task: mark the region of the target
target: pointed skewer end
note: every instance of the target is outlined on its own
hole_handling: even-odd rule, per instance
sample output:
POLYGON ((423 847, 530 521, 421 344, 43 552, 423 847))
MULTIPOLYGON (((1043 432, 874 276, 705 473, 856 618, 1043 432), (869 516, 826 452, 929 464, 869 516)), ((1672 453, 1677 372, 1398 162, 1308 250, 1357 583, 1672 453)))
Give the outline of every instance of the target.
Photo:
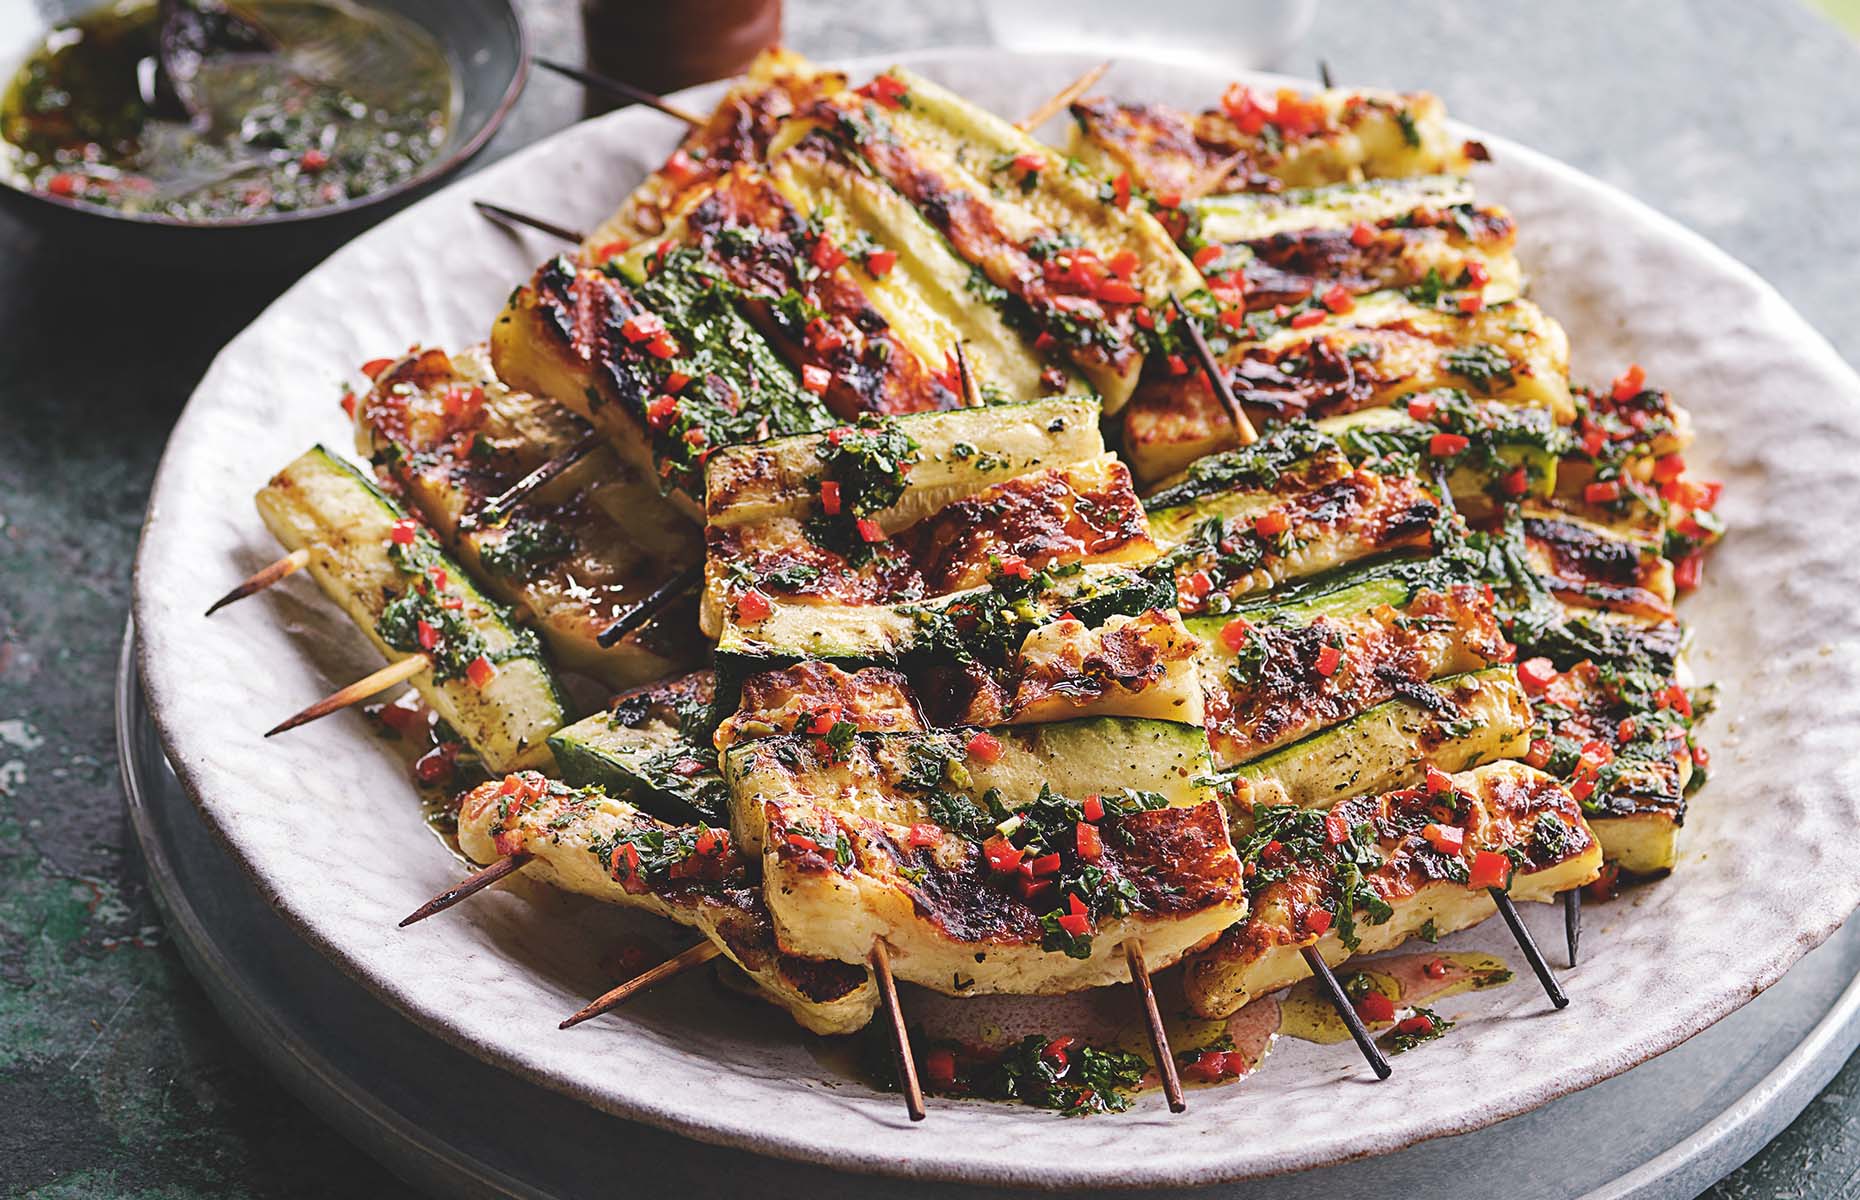
POLYGON ((1155 1056, 1158 1072, 1170 1112, 1179 1114, 1186 1111, 1186 1104, 1178 1073, 1140 942, 1133 939, 1123 944, 1132 982, 1140 998, 1152 1050, 1155 1056))
POLYGON ((707 939, 694 944, 678 954, 630 978, 591 1002, 560 1023, 558 1029, 565 1030, 612 1010, 636 995, 663 981, 709 961, 723 952, 716 942, 707 939))
POLYGON ((915 1060, 890 963, 888 949, 883 941, 875 942, 868 960, 881 994, 883 1008, 891 1028, 895 1059, 909 1118, 913 1123, 925 1120, 926 1111, 915 1060))
POLYGON ((204 615, 209 617, 222 608, 267 588, 306 565, 311 554, 307 548, 299 548, 255 572, 213 603, 206 611, 204 615))
POLYGON ((1575 888, 1564 893, 1564 908, 1566 943, 1569 967, 1573 969, 1577 965, 1582 916, 1581 888, 1575 888))
POLYGON ((1569 1000, 1558 984, 1541 952, 1523 921, 1511 897, 1502 888, 1492 887, 1488 891, 1521 951, 1524 955, 1554 1008, 1560 1010, 1568 1006, 1569 1000))
POLYGON ((397 927, 405 928, 449 908, 519 869, 529 861, 530 855, 526 852, 519 852, 504 857, 476 871, 458 883, 442 891, 399 922, 397 927))
POLYGON ((1302 955, 1313 976, 1317 978, 1333 1008, 1344 1022, 1358 1048, 1378 1080, 1387 1080, 1392 1074, 1392 1068, 1382 1050, 1375 1044, 1361 1018, 1350 1002, 1341 985, 1315 945, 1303 947, 1302 955))

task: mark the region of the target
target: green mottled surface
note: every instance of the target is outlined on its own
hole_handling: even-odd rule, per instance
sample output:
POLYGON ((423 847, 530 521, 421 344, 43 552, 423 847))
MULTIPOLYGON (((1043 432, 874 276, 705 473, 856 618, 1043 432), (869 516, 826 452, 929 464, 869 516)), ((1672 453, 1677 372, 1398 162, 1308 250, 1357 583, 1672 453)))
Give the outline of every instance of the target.
MULTIPOLYGON (((126 825, 115 781, 110 692, 142 505, 168 427, 213 353, 290 280, 137 273, 112 264, 84 264, 34 242, 22 226, 0 215, 0 1118, 0 1192, 38 1197, 227 1197, 394 1196, 405 1190, 298 1106, 234 1043, 163 937, 126 825)), ((1539 147, 1649 200, 1760 269, 1853 361, 1860 357, 1860 298, 1849 278, 1860 253, 1860 52, 1818 17, 1786 0, 1662 5, 1590 2, 1524 6, 1328 1, 1296 72, 1321 55, 1341 79, 1437 89, 1461 117, 1539 147)), ((1860 1063, 1852 1063, 1783 1137, 1711 1193, 1723 1197, 1860 1195, 1860 1063)), ((790 41, 818 56, 988 40, 978 0, 919 6, 898 0, 789 1, 790 41)), ((580 97, 561 81, 539 76, 491 153, 504 153, 573 118, 580 97)), ((575 56, 574 6, 535 0, 522 6, 543 51, 575 56)))

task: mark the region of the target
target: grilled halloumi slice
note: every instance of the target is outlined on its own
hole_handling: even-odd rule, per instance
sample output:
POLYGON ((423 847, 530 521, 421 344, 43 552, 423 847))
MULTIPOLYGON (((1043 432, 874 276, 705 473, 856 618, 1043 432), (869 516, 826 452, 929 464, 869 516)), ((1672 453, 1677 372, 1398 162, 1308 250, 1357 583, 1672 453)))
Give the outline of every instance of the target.
POLYGON ((1632 874, 1653 874, 1670 870, 1677 862, 1677 845, 1696 765, 1706 760, 1693 732, 1704 698, 1679 682, 1684 666, 1668 671, 1647 660, 1626 659, 1602 664, 1586 659, 1559 673, 1546 658, 1530 662, 1525 669, 1537 722, 1526 760, 1563 779, 1580 803, 1602 846, 1604 856, 1632 874))
POLYGON ((725 755, 737 836, 747 852, 762 849, 766 896, 783 946, 795 952, 863 963, 878 940, 888 945, 895 975, 948 994, 1050 994, 1127 981, 1121 943, 1138 938, 1152 969, 1168 964, 1235 921, 1244 910, 1223 808, 1198 778, 1206 769, 1206 745, 1191 726, 1101 718, 1009 729, 856 736, 838 748, 793 735, 738 744, 725 755))
POLYGON ((1672 564, 1662 556, 1663 530, 1658 527, 1637 530, 1626 524, 1612 526, 1584 518, 1538 501, 1526 501, 1521 507, 1521 526, 1527 561, 1553 596, 1566 606, 1600 609, 1654 621, 1671 618, 1674 587, 1672 564))
POLYGON ((557 404, 506 388, 494 375, 482 347, 451 356, 438 349, 416 350, 382 369, 355 407, 357 445, 485 588, 507 604, 526 606, 558 663, 620 690, 691 665, 696 656, 692 608, 677 606, 610 648, 599 646, 596 635, 679 572, 697 563, 702 548, 656 490, 604 447, 590 454, 509 511, 474 526, 486 503, 580 441, 589 427, 557 404))
POLYGON ((1098 180, 1074 171, 1063 156, 1005 121, 912 72, 894 66, 857 92, 841 93, 814 106, 821 121, 868 162, 876 174, 918 208, 977 272, 971 292, 1067 355, 1103 397, 1107 412, 1116 412, 1129 396, 1145 355, 1142 321, 1167 308, 1170 293, 1188 294, 1200 286, 1200 278, 1161 225, 1140 208, 1107 197, 1098 180))
POLYGON ((738 710, 722 720, 712 738, 719 754, 739 742, 789 732, 828 737, 842 725, 861 732, 917 732, 926 728, 921 708, 907 677, 888 667, 870 666, 849 670, 828 662, 806 661, 751 674, 740 682, 738 710))
POLYGON ((1207 191, 1269 190, 1274 184, 1311 187, 1385 177, 1462 173, 1484 150, 1453 136, 1447 128, 1444 105, 1432 94, 1360 89, 1326 89, 1304 95, 1290 88, 1268 93, 1233 84, 1217 108, 1194 114, 1160 105, 1088 98, 1071 106, 1075 122, 1070 152, 1107 176, 1126 174, 1131 186, 1151 193, 1167 208, 1172 198, 1207 191))
POLYGON ((471 860, 482 863, 522 852, 532 857, 524 872, 565 890, 647 912, 699 930, 754 982, 760 995, 789 1012, 805 1029, 822 1034, 850 1034, 864 1027, 876 1009, 878 991, 865 968, 783 953, 755 878, 753 860, 744 860, 732 847, 727 829, 668 825, 597 788, 577 788, 528 772, 483 784, 463 798, 458 823, 460 846, 471 860))
POLYGON ((1461 771, 1486 763, 1525 756, 1531 745, 1532 709, 1513 667, 1506 665, 1434 680, 1426 700, 1399 695, 1348 720, 1230 769, 1236 811, 1246 813, 1265 803, 1324 809, 1348 797, 1378 793, 1419 783, 1428 764, 1447 772, 1461 771))
MULTIPOLYGON (((1299 417, 1320 418, 1388 404, 1416 392, 1449 387, 1517 407, 1547 407, 1558 424, 1568 425, 1576 416, 1568 385, 1568 343, 1563 328, 1529 301, 1521 300, 1468 313, 1425 306, 1400 293, 1382 292, 1359 298, 1345 311, 1333 313, 1313 299, 1282 318, 1272 314, 1249 313, 1248 340, 1233 342, 1219 357, 1231 387, 1256 427, 1299 417)), ((1204 378, 1192 375, 1147 380, 1124 412, 1124 450, 1140 483, 1169 477, 1201 456, 1236 444, 1234 425, 1204 378)))
POLYGON ((1514 900, 1543 900, 1596 879, 1603 860, 1601 849, 1570 793, 1546 774, 1508 760, 1439 779, 1441 790, 1418 788, 1342 801, 1325 814, 1281 806, 1255 810, 1255 827, 1238 843, 1248 871, 1251 908, 1247 919, 1223 933, 1212 947, 1187 959, 1181 978, 1191 1009, 1206 1017, 1225 1017, 1253 999, 1309 976, 1301 951, 1312 946, 1333 967, 1353 955, 1390 949, 1429 927, 1436 936, 1479 923, 1497 910, 1486 886, 1504 886, 1514 900))
POLYGON ((309 551, 308 573, 386 658, 394 661, 425 653, 432 664, 408 680, 427 703, 495 772, 549 764, 546 738, 566 722, 565 704, 535 633, 513 624, 509 610, 479 590, 462 566, 444 552, 437 539, 359 470, 318 445, 286 466, 255 496, 260 517, 286 549, 309 551))
POLYGON ((1428 176, 1276 193, 1237 193, 1208 197, 1188 205, 1189 224, 1183 240, 1214 285, 1237 272, 1247 310, 1268 309, 1341 287, 1355 296, 1381 290, 1404 290, 1435 304, 1476 296, 1487 306, 1517 299, 1524 291, 1524 277, 1514 253, 1516 226, 1504 209, 1472 203, 1470 186, 1451 177, 1428 176))
POLYGON ((1428 686, 1430 680, 1508 662, 1515 651, 1501 633, 1488 591, 1480 585, 1414 586, 1396 576, 1359 584, 1313 602, 1284 604, 1237 615, 1196 618, 1186 623, 1201 644, 1199 658, 1209 737, 1217 761, 1224 766, 1245 762, 1400 696, 1447 706, 1428 686))
POLYGON ((509 386, 562 404, 607 436, 622 460, 663 489, 678 509, 697 521, 703 518, 705 464, 718 446, 827 428, 834 418, 739 312, 724 290, 712 285, 695 251, 668 253, 649 284, 634 288, 600 268, 578 267, 565 256, 546 262, 530 282, 514 291, 493 326, 490 344, 495 371, 509 386))
POLYGON ((664 231, 667 222, 693 194, 738 163, 754 164, 762 160, 781 125, 819 96, 844 89, 845 76, 821 70, 801 56, 778 46, 760 52, 743 77, 733 84, 703 124, 689 132, 665 164, 648 176, 583 243, 583 259, 597 263, 664 231))
POLYGON ((1333 441, 1308 427, 1292 426, 1273 432, 1251 446, 1197 461, 1182 480, 1146 499, 1152 532, 1165 547, 1164 559, 1175 584, 1178 607, 1185 617, 1227 612, 1240 597, 1390 552, 1428 548, 1442 508, 1428 485, 1412 472, 1388 473, 1355 467, 1333 441))

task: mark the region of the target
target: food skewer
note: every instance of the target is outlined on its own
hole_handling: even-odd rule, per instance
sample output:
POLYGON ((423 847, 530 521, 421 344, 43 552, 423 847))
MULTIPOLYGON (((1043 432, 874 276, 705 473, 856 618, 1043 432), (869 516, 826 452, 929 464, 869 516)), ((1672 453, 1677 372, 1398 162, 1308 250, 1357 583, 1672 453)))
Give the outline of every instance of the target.
POLYGON ((656 110, 694 127, 705 125, 705 118, 654 93, 619 80, 537 55, 532 55, 530 61, 536 65, 592 88, 604 91, 656 110))
POLYGON ((1209 382, 1233 421, 1240 444, 1249 445, 1258 440, 1258 435, 1233 392, 1231 387, 1195 321, 1186 309, 1179 295, 1172 293, 1170 298, 1178 318, 1187 330, 1198 361, 1209 382))
POLYGON ((506 491, 486 502, 482 507, 464 514, 459 522, 462 531, 497 521, 508 510, 604 444, 605 440, 599 432, 590 430, 580 440, 557 456, 545 462, 517 481, 506 491))
POLYGON ((1568 964, 1572 969, 1577 965, 1581 914, 1581 889, 1577 888, 1564 893, 1563 902, 1568 964))
POLYGON ((566 227, 486 201, 474 200, 473 205, 481 214, 497 222, 530 227, 568 241, 579 243, 584 240, 584 235, 566 227))
POLYGON ((1086 71, 1022 119, 1016 122, 1016 128, 1024 132, 1030 132, 1067 107, 1086 91, 1097 83, 1113 64, 1113 60, 1107 59, 1086 71))
POLYGON ((894 1053, 908 1114, 912 1121, 922 1121, 926 1114, 914 1056, 904 1019, 886 944, 881 940, 874 943, 868 961, 880 988, 883 1007, 891 1027, 894 1053))
POLYGON ((1303 958, 1314 976, 1318 979, 1331 1005, 1344 1022, 1356 1044, 1378 1079, 1385 1080, 1392 1074, 1392 1069, 1385 1056, 1370 1035, 1360 1016, 1349 1000, 1336 977, 1315 946, 1307 946, 1302 951, 1303 958))
POLYGON ((421 671, 430 669, 434 664, 428 654, 413 654, 381 668, 316 702, 274 726, 263 735, 268 738, 308 723, 363 701, 413 677, 421 671))
POLYGON ((445 910, 520 869, 529 862, 532 856, 527 852, 517 852, 503 857, 476 871, 457 883, 440 892, 398 923, 398 927, 404 928, 445 910))
POLYGON ((1568 1006, 1569 1000, 1556 981, 1547 963, 1528 930, 1509 895, 1501 887, 1491 887, 1488 891, 1518 945, 1544 989, 1554 1008, 1560 1010, 1568 1006))
POLYGON ((686 594, 702 586, 704 578, 703 563, 698 563, 669 579, 597 635, 597 643, 603 647, 611 646, 653 619, 671 603, 686 594))
POLYGON ((1169 1109, 1175 1113, 1185 1112, 1186 1106, 1179 1077, 1140 942, 1132 940, 1125 943, 1124 947, 1132 981, 1141 998, 1148 1034, 1169 1109))
POLYGON ((718 957, 722 952, 716 942, 706 939, 695 944, 676 955, 632 977, 594 1000, 561 1022, 557 1029, 565 1030, 607 1012, 657 984, 718 957))
POLYGON ((209 616, 228 604, 248 597, 272 585, 307 565, 311 556, 308 548, 299 548, 255 572, 212 604, 204 615, 209 616))

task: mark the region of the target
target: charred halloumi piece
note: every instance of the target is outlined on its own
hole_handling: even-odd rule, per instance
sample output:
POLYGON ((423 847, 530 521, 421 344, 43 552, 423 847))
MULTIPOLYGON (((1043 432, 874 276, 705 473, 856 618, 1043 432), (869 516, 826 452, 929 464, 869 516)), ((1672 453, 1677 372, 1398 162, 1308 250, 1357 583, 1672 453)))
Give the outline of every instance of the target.
MULTIPOLYGON (((1174 610, 1152 609, 1133 615, 1112 615, 1095 628, 1067 615, 1028 634, 1016 654, 1012 675, 1014 687, 1008 708, 989 716, 1016 724, 1064 720, 1083 715, 1148 717, 1201 725, 1206 709, 1195 665, 1198 643, 1174 610)), ((979 716, 987 700, 977 700, 963 719, 979 716)))
POLYGON ((1527 561, 1550 593, 1563 605, 1604 610, 1655 621, 1671 618, 1674 587, 1672 564, 1662 556, 1663 530, 1657 527, 1635 531, 1630 524, 1613 527, 1560 510, 1543 502, 1527 501, 1522 505, 1521 528, 1527 561))
POLYGON ((753 674, 741 681, 739 708, 720 723, 712 739, 720 754, 739 742, 784 733, 810 734, 824 738, 835 736, 842 726, 849 730, 892 733, 919 732, 926 726, 920 706, 907 678, 889 667, 871 666, 848 670, 828 662, 806 661, 753 674))
MULTIPOLYGON (((1359 298, 1347 311, 1333 313, 1313 299, 1282 319, 1271 313, 1249 313, 1243 340, 1231 343, 1219 357, 1230 386, 1256 428, 1300 417, 1316 419, 1388 404, 1414 393, 1449 387, 1517 407, 1547 407, 1557 424, 1567 425, 1576 417, 1567 382, 1568 344, 1563 328, 1526 299, 1467 313, 1424 306, 1399 293, 1383 292, 1359 298)), ((1124 413, 1124 448, 1135 475, 1143 484, 1172 475, 1197 458, 1236 444, 1233 423, 1203 377, 1191 375, 1147 379, 1124 413)))
POLYGON ((665 164, 646 178, 586 240, 582 249, 585 260, 597 263, 664 231, 668 219, 699 189, 736 165, 760 163, 782 124, 821 95, 839 91, 847 85, 844 75, 822 71, 802 56, 775 46, 759 53, 742 79, 733 84, 702 126, 691 130, 665 164))
POLYGON ((1236 811, 1247 812, 1262 804, 1286 804, 1322 809, 1349 797, 1378 793, 1419 783, 1428 764, 1449 773, 1504 759, 1524 757, 1531 745, 1532 709, 1513 668, 1507 665, 1440 679, 1429 684, 1445 705, 1398 696, 1345 721, 1231 769, 1236 811))
POLYGON ((426 702, 495 772, 550 763, 546 739, 566 722, 565 704, 535 632, 516 626, 508 609, 478 588, 461 565, 445 553, 437 539, 359 470, 318 445, 286 466, 255 496, 261 518, 286 549, 308 551, 308 573, 386 658, 393 662, 424 653, 430 664, 408 680, 426 702))
POLYGON ((1522 663, 1520 671, 1531 694, 1536 726, 1526 760, 1563 779, 1584 810, 1607 859, 1634 874, 1658 874, 1674 867, 1689 792, 1696 786, 1695 768, 1707 759, 1693 732, 1709 696, 1681 685, 1675 672, 1660 670, 1653 661, 1630 659, 1601 664, 1586 659, 1559 673, 1546 657, 1522 663))
POLYGON ((1168 964, 1242 915, 1239 869, 1227 837, 1224 809, 1198 778, 1206 769, 1206 745, 1191 727, 1157 722, 1097 719, 991 731, 964 729, 921 734, 856 736, 842 749, 791 736, 737 744, 726 756, 737 834, 746 852, 762 849, 767 899, 783 946, 795 952, 864 963, 876 941, 886 942, 896 976, 955 996, 986 993, 1051 994, 1128 980, 1121 944, 1136 937, 1153 969, 1168 964))
POLYGON ((1428 486, 1414 473, 1386 473, 1355 467, 1331 439, 1305 427, 1286 427, 1245 448, 1197 461, 1182 480, 1146 499, 1152 532, 1165 547, 1164 558, 1176 588, 1178 609, 1187 617, 1228 611, 1237 598, 1393 551, 1427 549, 1442 508, 1428 486))
POLYGON ((1139 207, 1115 201, 1096 179, 1072 171, 1065 157, 1008 123, 904 68, 893 67, 856 92, 841 93, 814 106, 820 121, 868 162, 876 174, 913 204, 976 271, 970 292, 1069 357, 1103 398, 1107 412, 1116 412, 1130 395, 1145 354, 1143 321, 1166 309, 1171 291, 1185 296, 1201 285, 1200 277, 1161 225, 1139 207))
POLYGON ((607 436, 622 460, 663 489, 680 511, 702 520, 705 464, 716 447, 827 428, 834 418, 736 308, 725 290, 715 286, 695 251, 680 250, 660 260, 652 280, 635 289, 601 268, 579 267, 563 256, 544 264, 530 282, 514 291, 492 329, 491 350, 495 371, 509 386, 562 404, 607 436))
POLYGON ((532 857, 524 872, 565 890, 650 913, 699 930, 754 982, 760 995, 789 1012, 804 1028, 819 1034, 847 1034, 863 1028, 877 1008, 877 989, 864 967, 786 954, 779 946, 754 873, 754 863, 736 854, 726 829, 665 824, 597 788, 577 788, 528 772, 480 785, 462 800, 458 824, 460 846, 471 860, 485 864, 507 855, 526 853, 532 857))
POLYGON ((1445 710, 1450 703, 1428 686, 1431 679, 1481 669, 1509 660, 1515 649, 1504 639, 1486 589, 1474 584, 1452 584, 1438 590, 1390 578, 1357 585, 1309 605, 1288 604, 1235 616, 1197 618, 1187 623, 1201 644, 1200 666, 1209 737, 1217 762, 1224 766, 1245 762, 1402 695, 1445 710))
POLYGON ((952 343, 920 356, 919 347, 930 347, 891 323, 869 293, 888 290, 873 276, 874 256, 885 252, 880 246, 838 245, 824 223, 798 211, 765 171, 739 167, 716 179, 672 221, 665 234, 606 263, 635 286, 645 287, 662 272, 669 256, 681 250, 694 254, 707 273, 729 289, 800 374, 803 384, 844 420, 869 413, 887 415, 957 408, 966 404, 952 343))
POLYGON ((1088 98, 1071 106, 1076 124, 1070 152, 1107 176, 1126 174, 1131 186, 1151 194, 1166 208, 1172 198, 1208 191, 1274 190, 1281 186, 1312 187, 1384 177, 1463 173, 1484 151, 1448 132, 1444 105, 1432 94, 1359 89, 1326 89, 1304 95, 1290 88, 1264 93, 1236 83, 1228 88, 1217 108, 1194 114, 1161 105, 1088 98))
POLYGON ((1341 801, 1326 814, 1284 806, 1256 809, 1253 829, 1236 839, 1246 866, 1251 907, 1247 919, 1223 933, 1214 946, 1187 959, 1181 978, 1191 1009, 1206 1017, 1226 1017, 1253 999, 1309 976, 1301 951, 1312 946, 1334 967, 1353 955, 1391 949, 1429 926, 1437 936, 1479 923, 1497 911, 1487 887, 1503 886, 1514 900, 1544 900, 1595 879, 1603 862, 1601 849, 1572 796, 1554 779, 1521 763, 1505 761, 1458 774, 1430 777, 1436 785, 1341 801))
POLYGON ((1189 225, 1184 240, 1213 284, 1238 272, 1245 308, 1255 310, 1294 303, 1339 286, 1355 296, 1382 290, 1405 290, 1430 303, 1457 303, 1476 295, 1485 306, 1507 302, 1522 295, 1525 280, 1514 253, 1516 226, 1504 209, 1473 203, 1470 186, 1452 177, 1426 176, 1276 193, 1238 193, 1208 197, 1188 205, 1189 225))
POLYGON ((557 404, 506 388, 494 375, 482 347, 456 355, 435 349, 418 350, 382 369, 355 406, 357 446, 485 588, 507 604, 526 606, 558 663, 620 689, 663 676, 694 661, 693 607, 676 606, 612 647, 599 646, 596 635, 680 571, 697 563, 702 548, 653 487, 603 446, 507 512, 474 526, 486 503, 580 441, 589 427, 557 404))

